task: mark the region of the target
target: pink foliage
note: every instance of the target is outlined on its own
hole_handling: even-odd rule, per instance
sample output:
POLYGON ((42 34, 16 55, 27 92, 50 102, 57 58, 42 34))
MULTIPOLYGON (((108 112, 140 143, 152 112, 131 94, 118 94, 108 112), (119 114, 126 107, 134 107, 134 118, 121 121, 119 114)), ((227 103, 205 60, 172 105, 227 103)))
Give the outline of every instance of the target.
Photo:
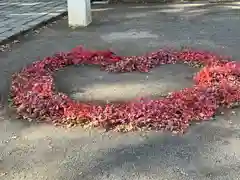
POLYGON ((179 51, 177 50, 162 50, 142 56, 134 56, 124 57, 118 56, 109 51, 90 51, 79 46, 66 53, 59 53, 51 57, 47 57, 40 61, 38 61, 25 68, 20 72, 14 75, 11 88, 11 95, 14 104, 20 117, 30 119, 34 119, 45 122, 50 122, 56 125, 64 125, 89 124, 93 126, 99 126, 108 129, 117 129, 123 131, 135 130, 144 128, 158 130, 166 130, 174 132, 184 132, 189 126, 192 121, 197 121, 208 120, 216 114, 217 109, 221 106, 230 107, 240 101, 240 64, 223 57, 218 56, 212 53, 203 51, 195 51, 187 49, 179 51), (66 95, 62 93, 56 92, 52 75, 54 71, 69 65, 82 64, 90 64, 99 65, 101 69, 111 72, 130 72, 135 71, 146 72, 159 65, 172 64, 179 62, 190 64, 200 64, 205 66, 193 77, 195 84, 193 87, 170 93, 169 95, 162 99, 153 100, 147 99, 142 99, 139 101, 133 101, 125 103, 114 104, 98 105, 79 103, 71 99, 66 95))

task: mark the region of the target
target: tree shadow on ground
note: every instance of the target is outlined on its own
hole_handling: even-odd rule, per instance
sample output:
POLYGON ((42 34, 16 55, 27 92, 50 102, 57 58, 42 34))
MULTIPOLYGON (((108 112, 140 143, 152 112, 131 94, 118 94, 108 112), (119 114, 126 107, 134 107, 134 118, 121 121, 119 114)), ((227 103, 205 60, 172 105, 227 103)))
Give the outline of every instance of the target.
POLYGON ((73 179, 83 179, 85 180, 106 178, 121 179, 127 179, 131 176, 138 174, 136 179, 141 179, 144 173, 148 174, 146 177, 150 178, 156 176, 153 174, 162 174, 163 176, 156 179, 167 179, 171 178, 175 179, 210 178, 224 177, 227 176, 233 172, 237 172, 240 167, 236 161, 232 161, 230 154, 226 155, 222 150, 228 140, 234 138, 239 137, 239 133, 235 130, 230 129, 209 123, 194 126, 188 133, 183 136, 173 136, 167 133, 155 133, 151 132, 142 138, 146 139, 142 143, 136 144, 132 144, 129 140, 129 145, 117 147, 113 149, 108 149, 103 152, 101 157, 96 159, 89 164, 84 165, 85 169, 82 169, 80 175, 76 175, 73 179))

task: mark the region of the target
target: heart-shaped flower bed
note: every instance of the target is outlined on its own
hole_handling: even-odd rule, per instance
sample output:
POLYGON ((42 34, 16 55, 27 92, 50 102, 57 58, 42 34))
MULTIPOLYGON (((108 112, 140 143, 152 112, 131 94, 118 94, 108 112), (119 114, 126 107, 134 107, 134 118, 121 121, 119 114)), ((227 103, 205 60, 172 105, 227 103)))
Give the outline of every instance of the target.
POLYGON ((240 64, 212 53, 203 51, 181 50, 162 50, 143 56, 138 56, 120 57, 109 51, 90 51, 78 46, 67 53, 60 53, 36 62, 25 68, 18 73, 14 74, 11 89, 11 97, 18 114, 21 118, 46 122, 50 122, 56 125, 65 125, 72 126, 78 124, 84 125, 99 126, 108 129, 116 129, 122 131, 136 130, 144 128, 158 130, 168 130, 174 132, 184 132, 189 125, 193 121, 209 120, 215 115, 219 107, 231 107, 240 101, 240 64), (204 66, 194 77, 195 86, 171 93, 164 98, 151 100, 142 98, 140 101, 133 101, 126 103, 100 105, 92 104, 80 103, 73 100, 63 93, 56 92, 52 75, 54 71, 69 65, 84 64, 90 64, 99 65, 103 70, 111 72, 129 72, 134 71, 147 72, 151 69, 159 65, 168 64, 179 62, 186 63, 190 65, 202 65, 204 66))

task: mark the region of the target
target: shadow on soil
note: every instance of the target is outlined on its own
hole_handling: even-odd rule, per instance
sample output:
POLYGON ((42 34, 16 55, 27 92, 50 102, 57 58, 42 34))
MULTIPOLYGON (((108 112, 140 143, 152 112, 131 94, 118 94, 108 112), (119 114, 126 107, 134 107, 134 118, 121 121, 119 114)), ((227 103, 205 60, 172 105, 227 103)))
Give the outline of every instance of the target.
POLYGON ((227 145, 231 144, 231 140, 234 136, 239 138, 240 134, 236 130, 232 130, 209 123, 207 123, 207 126, 203 125, 192 127, 190 132, 181 137, 177 136, 173 136, 170 134, 154 133, 152 132, 142 135, 144 140, 138 144, 129 144, 126 146, 121 146, 118 148, 108 149, 102 153, 102 156, 92 161, 86 169, 81 170, 81 175, 75 177, 75 179, 79 178, 88 179, 95 179, 103 177, 112 179, 120 177, 124 179, 128 177, 141 178, 149 178, 164 179, 170 177, 174 179, 188 179, 197 178, 195 179, 222 178, 227 177, 234 171, 236 172, 240 167, 235 161, 231 161, 231 156, 230 150, 228 155, 225 154, 215 146, 223 147, 227 148, 227 145), (157 177, 161 173, 161 178, 157 177), (151 170, 151 174, 147 173, 151 170))

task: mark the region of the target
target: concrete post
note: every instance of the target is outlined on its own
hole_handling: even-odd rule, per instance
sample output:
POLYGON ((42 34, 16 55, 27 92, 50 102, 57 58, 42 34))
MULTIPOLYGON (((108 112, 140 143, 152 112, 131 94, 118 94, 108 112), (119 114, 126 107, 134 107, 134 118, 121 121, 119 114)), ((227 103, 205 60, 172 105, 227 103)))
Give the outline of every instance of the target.
POLYGON ((89 25, 92 21, 91 8, 91 4, 90 0, 67 0, 68 8, 68 20, 69 26, 74 28, 77 27, 84 27, 89 25))

